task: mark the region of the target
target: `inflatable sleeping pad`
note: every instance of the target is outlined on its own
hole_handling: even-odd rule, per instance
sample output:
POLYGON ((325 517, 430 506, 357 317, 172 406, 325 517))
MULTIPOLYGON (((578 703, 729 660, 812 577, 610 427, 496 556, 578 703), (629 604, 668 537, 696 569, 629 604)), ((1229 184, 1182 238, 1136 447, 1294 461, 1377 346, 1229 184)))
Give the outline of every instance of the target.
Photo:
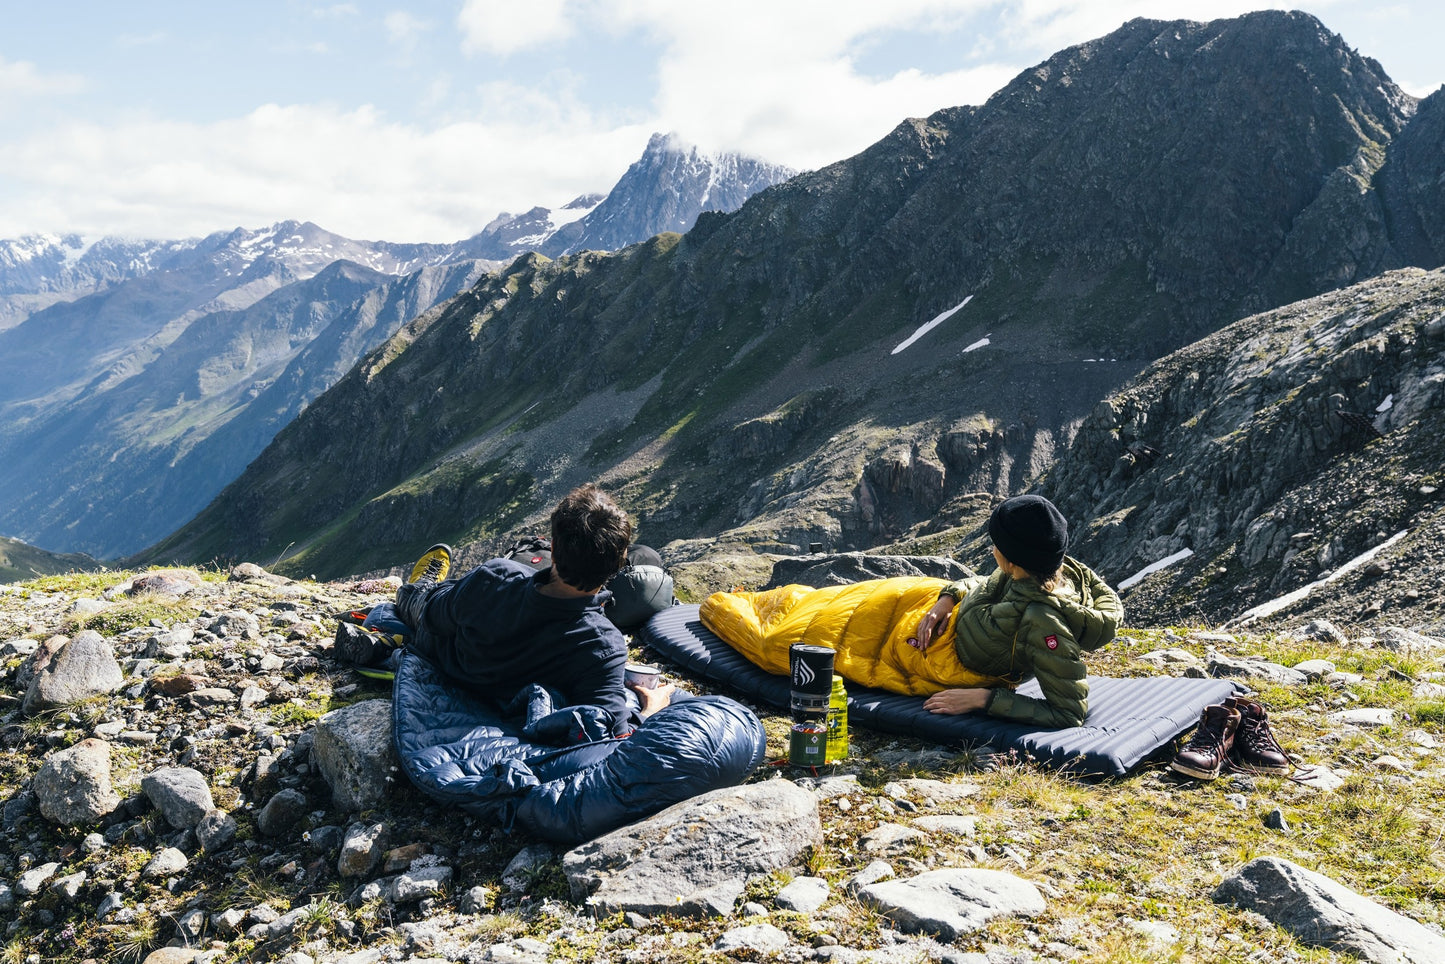
POLYGON ((539 837, 566 844, 585 841, 706 791, 741 783, 766 757, 766 740, 761 723, 751 711, 730 698, 713 696, 682 699, 649 718, 629 737, 559 747, 530 741, 522 736, 523 720, 508 718, 500 705, 447 685, 424 659, 406 652, 398 665, 393 693, 393 731, 401 765, 411 782, 429 796, 509 827, 518 825, 539 837))
MULTIPOLYGON (((1043 729, 975 713, 952 716, 933 714, 923 708, 924 698, 848 684, 849 724, 952 746, 987 746, 1000 751, 1015 750, 1042 763, 1080 775, 1122 776, 1157 754, 1179 736, 1197 725, 1203 708, 1244 690, 1232 680, 1154 677, 1121 679, 1089 676, 1089 712, 1082 726, 1043 729)), ((697 605, 679 605, 656 614, 633 639, 692 675, 718 684, 784 711, 791 701, 788 676, 768 672, 750 662, 702 624, 697 605)), ((1037 682, 1030 680, 1018 688, 1020 693, 1041 697, 1037 682)))

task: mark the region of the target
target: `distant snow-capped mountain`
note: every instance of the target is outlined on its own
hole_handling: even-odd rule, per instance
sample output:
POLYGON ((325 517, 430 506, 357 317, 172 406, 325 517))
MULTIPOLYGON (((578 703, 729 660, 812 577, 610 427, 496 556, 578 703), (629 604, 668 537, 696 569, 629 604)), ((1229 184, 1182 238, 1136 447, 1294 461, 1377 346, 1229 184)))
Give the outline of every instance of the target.
POLYGON ((585 250, 613 250, 664 232, 687 232, 703 211, 733 212, 756 192, 791 178, 797 172, 792 169, 735 153, 707 153, 671 134, 653 134, 642 157, 631 166, 606 197, 583 217, 560 226, 538 246, 541 252, 553 257, 585 250))
POLYGON ((59 301, 67 301, 149 273, 197 245, 198 239, 173 241, 133 240, 111 237, 85 238, 77 234, 35 234, 13 239, 0 239, 0 330, 13 326, 29 315, 59 301))
POLYGON ((12 374, 0 383, 0 530, 48 548, 80 549, 105 558, 135 551, 184 522, 230 481, 297 413, 406 322, 470 287, 484 274, 532 250, 552 253, 631 244, 665 230, 684 230, 702 210, 732 210, 756 189, 787 175, 786 169, 728 155, 710 158, 669 138, 656 136, 610 195, 583 195, 556 212, 543 207, 497 218, 476 236, 455 244, 405 244, 347 239, 307 222, 285 221, 257 230, 239 228, 185 241, 88 241, 78 236, 30 237, 0 243, 0 349, 12 374))
POLYGON ((686 232, 703 211, 733 212, 758 191, 793 177, 795 170, 735 153, 707 153, 671 134, 653 134, 641 158, 630 167, 607 195, 583 195, 556 212, 540 205, 520 215, 501 215, 475 236, 457 244, 458 257, 510 260, 531 250, 554 258, 584 250, 611 251, 667 231, 686 232))

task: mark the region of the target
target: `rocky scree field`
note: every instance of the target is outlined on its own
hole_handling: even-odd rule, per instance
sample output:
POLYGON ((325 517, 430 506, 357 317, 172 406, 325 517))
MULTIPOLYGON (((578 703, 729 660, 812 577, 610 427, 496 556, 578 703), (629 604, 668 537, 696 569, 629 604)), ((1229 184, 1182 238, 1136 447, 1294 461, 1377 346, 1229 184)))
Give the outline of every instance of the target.
MULTIPOLYGON (((426 800, 390 766, 389 690, 332 659, 333 614, 388 598, 394 583, 298 583, 245 564, 228 573, 169 570, 50 577, 0 588, 0 961, 77 961, 658 961, 718 959, 813 961, 1280 961, 1421 960, 1440 938, 1445 877, 1445 640, 1393 629, 1368 632, 1316 620, 1261 634, 1188 626, 1130 627, 1090 661, 1094 674, 1234 675, 1256 690, 1298 768, 1291 778, 1235 773, 1204 783, 1173 774, 1161 761, 1121 780, 1084 783, 983 748, 943 748, 855 730, 849 760, 814 774, 774 763, 709 805, 747 819, 686 815, 707 843, 670 849, 663 873, 702 866, 693 882, 676 884, 676 913, 633 897, 626 861, 588 898, 609 871, 587 863, 590 844, 567 853, 426 800), (772 819, 785 825, 729 843, 727 833, 772 819), (767 868, 744 865, 741 853, 770 844, 767 868), (1284 890, 1251 904, 1264 876, 1284 890)), ((762 708, 772 761, 784 760, 788 719, 762 708)), ((647 820, 620 833, 646 834, 647 820)))

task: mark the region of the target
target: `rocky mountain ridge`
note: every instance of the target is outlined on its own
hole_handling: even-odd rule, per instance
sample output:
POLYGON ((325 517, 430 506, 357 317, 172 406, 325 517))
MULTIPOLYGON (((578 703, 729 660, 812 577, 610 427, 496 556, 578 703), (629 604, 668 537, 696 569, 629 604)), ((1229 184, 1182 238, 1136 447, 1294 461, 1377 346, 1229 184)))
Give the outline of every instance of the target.
POLYGON ((1152 361, 1251 312, 1374 276, 1413 257, 1438 259, 1427 231, 1392 232, 1392 225, 1437 209, 1443 188, 1421 167, 1440 97, 1418 104, 1309 15, 1266 12, 1214 23, 1138 21, 1026 71, 981 107, 952 108, 906 123, 862 154, 756 195, 734 215, 705 215, 691 231, 611 255, 521 259, 399 335, 319 399, 197 520, 158 546, 146 559, 275 558, 295 543, 282 569, 333 575, 389 566, 441 538, 482 556, 518 530, 537 526, 561 489, 599 477, 640 517, 645 542, 667 545, 671 563, 756 567, 760 553, 871 548, 967 526, 995 497, 1026 489, 1069 447, 1088 412, 1152 361), (363 444, 342 429, 363 417, 377 424, 363 444), (1391 153, 1396 143, 1411 143, 1408 163, 1391 153))
POLYGON ((1088 520, 1074 550, 1119 584, 1165 558, 1179 561, 1145 577, 1127 600, 1139 619, 1154 622, 1223 622, 1338 573, 1340 577, 1278 613, 1281 620, 1304 612, 1352 621, 1368 619, 1445 628, 1445 484, 1445 269, 1400 271, 1241 321, 1160 361, 1093 411, 1039 488, 1073 518, 1088 520), (1385 550, 1357 573, 1343 570, 1348 562, 1377 547, 1385 550))

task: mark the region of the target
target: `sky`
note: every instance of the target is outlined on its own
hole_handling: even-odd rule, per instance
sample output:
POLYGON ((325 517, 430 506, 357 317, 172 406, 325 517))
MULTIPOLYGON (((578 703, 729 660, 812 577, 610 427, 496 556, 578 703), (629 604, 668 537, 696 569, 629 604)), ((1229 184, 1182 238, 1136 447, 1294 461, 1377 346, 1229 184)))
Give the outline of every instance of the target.
MULTIPOLYGON (((0 239, 39 233, 174 239, 297 218, 358 240, 451 242, 474 235, 496 216, 609 190, 656 132, 673 132, 709 151, 737 151, 800 169, 813 169, 858 153, 905 119, 964 104, 981 104, 1016 74, 1068 46, 1104 35, 1131 18, 1210 20, 1262 7, 1228 0, 744 0, 683 3, 672 0, 433 0, 409 3, 264 0, 236 3, 0 0, 0 239)), ((1417 97, 1445 84, 1445 5, 1433 0, 1315 0, 1307 9, 1417 97)))

